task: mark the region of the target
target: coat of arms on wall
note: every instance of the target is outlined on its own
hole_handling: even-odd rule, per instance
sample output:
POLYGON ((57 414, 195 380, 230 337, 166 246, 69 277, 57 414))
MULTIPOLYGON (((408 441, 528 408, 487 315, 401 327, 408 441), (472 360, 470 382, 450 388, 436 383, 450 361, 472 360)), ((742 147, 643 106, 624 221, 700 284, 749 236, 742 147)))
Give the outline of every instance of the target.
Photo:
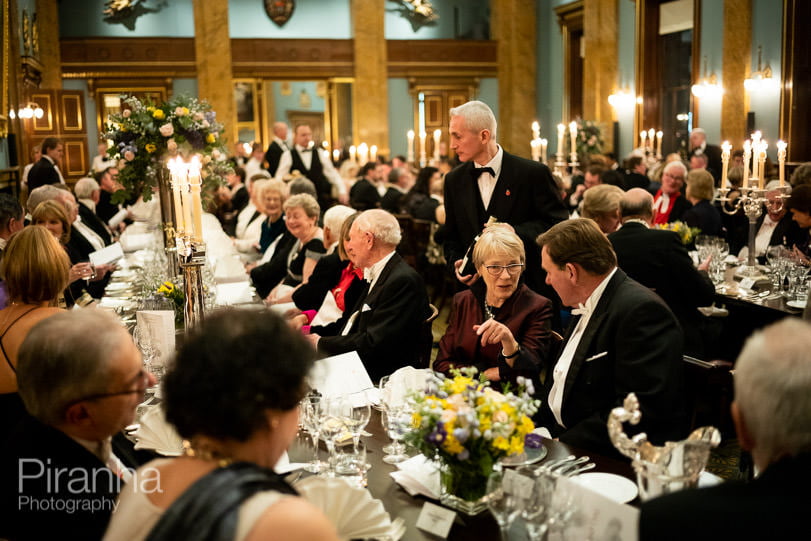
POLYGON ((295 0, 264 0, 265 9, 270 19, 281 28, 290 18, 295 8, 295 0))

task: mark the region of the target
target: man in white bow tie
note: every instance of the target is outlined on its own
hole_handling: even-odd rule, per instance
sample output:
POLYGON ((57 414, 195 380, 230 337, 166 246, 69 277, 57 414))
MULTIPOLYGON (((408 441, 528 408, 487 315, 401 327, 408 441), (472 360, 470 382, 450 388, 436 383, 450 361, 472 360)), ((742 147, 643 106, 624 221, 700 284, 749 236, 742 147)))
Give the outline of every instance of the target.
POLYGON ((620 405, 629 392, 636 393, 642 408, 642 422, 628 431, 645 431, 653 443, 660 444, 669 439, 683 439, 686 435, 682 357, 682 333, 675 316, 658 296, 630 278, 620 269, 610 243, 591 219, 574 219, 557 224, 537 238, 542 250, 542 266, 547 275, 546 281, 560 296, 563 305, 575 308, 556 363, 545 384, 547 394, 541 394, 540 424, 549 428, 552 435, 569 444, 601 454, 617 454, 608 437, 606 422, 611 409, 620 405))

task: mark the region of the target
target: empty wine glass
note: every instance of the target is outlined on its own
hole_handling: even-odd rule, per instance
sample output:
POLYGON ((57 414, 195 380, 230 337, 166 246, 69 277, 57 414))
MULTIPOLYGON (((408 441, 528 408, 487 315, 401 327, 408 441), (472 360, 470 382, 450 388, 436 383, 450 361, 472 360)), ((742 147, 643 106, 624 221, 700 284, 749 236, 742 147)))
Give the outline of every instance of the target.
POLYGON ((555 479, 551 473, 543 469, 524 466, 515 471, 519 474, 532 479, 532 488, 523 500, 520 515, 523 521, 529 538, 533 541, 543 539, 548 527, 547 522, 552 495, 554 491, 555 479))
POLYGON ((330 475, 334 474, 336 454, 335 450, 336 442, 339 438, 347 429, 346 422, 348 407, 348 403, 344 397, 332 397, 334 398, 322 399, 323 418, 320 433, 326 444, 329 453, 330 475))
POLYGON ((387 407, 381 417, 384 429, 393 442, 389 453, 383 457, 383 461, 390 464, 394 464, 402 462, 410 458, 405 453, 405 446, 402 441, 411 424, 412 414, 406 405, 387 407))
POLYGON ((318 445, 323 418, 323 411, 321 402, 322 398, 319 394, 310 393, 302 400, 302 415, 303 425, 305 429, 309 433, 313 443, 313 447, 314 451, 313 460, 304 467, 305 470, 312 473, 320 473, 327 464, 319 460, 318 451, 318 445))
POLYGON ((357 448, 359 443, 361 434, 369 422, 371 414, 371 409, 364 391, 350 395, 358 399, 350 403, 350 409, 345 422, 348 430, 352 435, 354 447, 357 448))
MULTIPOLYGON (((147 372, 152 373, 152 362, 155 356, 155 349, 149 332, 136 325, 133 329, 132 337, 136 346, 142 354, 142 360, 144 367, 147 372)), ((148 395, 154 391, 154 386, 146 390, 148 395)))
POLYGON ((521 511, 520 501, 509 487, 504 485, 504 471, 494 471, 488 479, 487 488, 487 505, 497 522, 499 526, 502 541, 507 541, 509 537, 509 530, 515 520, 521 511))

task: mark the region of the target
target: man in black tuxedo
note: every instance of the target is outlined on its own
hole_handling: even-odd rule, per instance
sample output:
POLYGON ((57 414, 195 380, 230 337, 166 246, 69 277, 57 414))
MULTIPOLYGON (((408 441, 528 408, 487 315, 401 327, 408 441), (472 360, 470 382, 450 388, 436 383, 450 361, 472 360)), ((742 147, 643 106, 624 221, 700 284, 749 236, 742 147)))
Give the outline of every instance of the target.
POLYGON ((690 145, 691 147, 690 156, 697 155, 705 155, 707 159, 707 168, 711 173, 717 183, 720 178, 722 168, 721 151, 720 146, 708 144, 706 138, 706 132, 701 128, 694 128, 690 134, 690 145))
POLYGON ((34 164, 28 174, 28 184, 29 192, 43 185, 50 184, 65 184, 64 180, 58 168, 63 156, 63 144, 59 139, 52 137, 45 138, 41 145, 41 150, 42 156, 39 161, 34 164))
POLYGON ((312 327, 309 339, 322 352, 331 356, 356 350, 374 382, 404 366, 416 366, 425 361, 422 357, 424 322, 431 313, 423 278, 403 260, 395 250, 401 239, 401 232, 396 218, 382 209, 374 209, 365 212, 356 218, 350 230, 346 251, 354 265, 363 269, 368 288, 337 322, 323 327, 312 327))
POLYGON ((471 101, 450 110, 450 130, 451 146, 462 164, 446 175, 444 190, 446 225, 444 248, 450 271, 465 285, 471 285, 478 277, 475 272, 461 268, 463 257, 475 237, 480 234, 489 217, 495 217, 499 222, 509 224, 524 242, 527 259, 525 278, 529 287, 548 296, 547 290, 544 286, 536 237, 553 225, 568 218, 568 213, 562 201, 548 168, 543 164, 508 154, 496 141, 497 123, 491 109, 481 101, 471 101))
POLYGON ((112 233, 105 223, 96 215, 95 208, 100 198, 100 194, 101 190, 98 183, 92 178, 87 177, 78 180, 74 187, 74 193, 77 199, 79 215, 80 220, 103 240, 105 246, 112 244, 112 233))
POLYGON ((139 464, 121 462, 128 456, 120 452, 112 437, 134 421, 136 406, 142 401, 146 388, 155 384, 154 377, 143 369, 140 354, 126 330, 111 316, 100 310, 79 310, 61 313, 42 321, 33 328, 20 348, 17 374, 19 392, 29 414, 10 433, 1 435, 0 453, 0 537, 11 539, 100 539, 105 530, 121 486, 132 478, 129 468, 139 464))
POLYGON ((128 210, 121 205, 112 202, 112 196, 120 187, 117 180, 119 172, 117 167, 110 167, 96 176, 101 190, 95 210, 96 215, 113 231, 122 230, 128 221, 129 214, 128 210))
POLYGON ((646 502, 641 507, 639 536, 640 540, 729 539, 798 539, 806 532, 809 503, 808 487, 811 482, 811 413, 811 325, 795 318, 786 318, 756 333, 748 340, 735 365, 735 398, 731 410, 741 448, 750 452, 760 475, 752 482, 728 481, 712 487, 674 492, 646 502))
POLYGON ((338 195, 338 200, 343 204, 348 203, 348 196, 346 188, 339 174, 333 165, 331 159, 326 151, 313 144, 311 127, 306 124, 299 124, 294 131, 294 146, 282 154, 274 178, 282 179, 291 172, 297 170, 316 185, 317 199, 322 212, 332 206, 335 201, 332 195, 334 187, 338 195))
POLYGON ((633 429, 648 434, 649 439, 656 444, 686 437, 681 331, 676 318, 660 298, 617 268, 616 257, 607 238, 591 219, 574 219, 555 225, 538 238, 547 282, 555 289, 564 305, 575 307, 574 316, 567 331, 554 369, 547 377, 539 418, 540 424, 549 428, 552 435, 569 444, 591 451, 609 455, 618 455, 609 439, 606 424, 610 411, 621 404, 629 392, 637 393, 642 411, 642 422, 633 429))
POLYGON ((663 299, 679 321, 684 334, 684 353, 703 359, 705 349, 702 334, 702 321, 704 317, 696 308, 711 305, 714 298, 715 288, 707 272, 709 260, 702 262, 697 269, 676 233, 651 228, 653 215, 653 197, 645 189, 633 188, 624 194, 620 202, 622 227, 608 236, 616 254, 619 267, 633 279, 650 288, 663 299))
POLYGON ((395 214, 405 213, 403 206, 404 198, 414 184, 414 178, 407 167, 393 167, 389 174, 387 189, 385 194, 381 197, 380 204, 381 208, 395 214))
POLYGON ((265 160, 268 165, 267 169, 271 176, 275 176, 279 165, 282 154, 289 149, 287 144, 288 126, 285 122, 275 122, 273 126, 273 139, 265 154, 265 160))
MULTIPOLYGON (((786 205, 787 201, 780 196, 783 192, 779 189, 779 180, 769 181, 765 188, 767 201, 764 210, 758 218, 756 224, 756 237, 755 241, 756 255, 765 264, 765 257, 768 247, 782 245, 790 247, 801 241, 804 232, 794 220, 786 205)), ((730 245, 746 246, 747 241, 741 234, 739 239, 730 240, 730 245)), ((791 188, 789 185, 786 189, 790 195, 791 188)))
POLYGON ((363 165, 360 172, 360 177, 352 186, 350 190, 350 206, 356 210, 363 211, 380 207, 381 196, 377 188, 377 183, 378 179, 376 178, 378 163, 370 161, 363 165))

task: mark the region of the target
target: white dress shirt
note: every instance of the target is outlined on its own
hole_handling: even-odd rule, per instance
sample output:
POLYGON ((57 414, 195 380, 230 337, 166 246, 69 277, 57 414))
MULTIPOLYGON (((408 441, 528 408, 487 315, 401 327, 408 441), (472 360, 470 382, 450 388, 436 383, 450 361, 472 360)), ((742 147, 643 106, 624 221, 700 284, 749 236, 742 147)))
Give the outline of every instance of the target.
MULTIPOLYGON (((363 269, 364 279, 370 284, 366 296, 367 298, 376 284, 381 273, 395 253, 395 251, 392 251, 370 267, 363 269)), ((353 313, 348 319, 342 332, 342 336, 349 334, 355 320, 366 304, 364 303, 359 310, 353 313)))
POLYGON ((756 252, 756 256, 760 256, 764 255, 768 249, 772 235, 779 221, 774 221, 767 213, 764 217, 762 224, 757 233, 755 241, 756 252))
MULTIPOLYGON (((311 170, 313 152, 318 152, 319 158, 324 176, 337 190, 338 194, 346 194, 347 190, 345 185, 338 172, 334 167, 328 152, 322 149, 313 146, 311 152, 299 145, 293 145, 298 152, 301 159, 307 170, 311 170)), ((284 180, 284 176, 289 174, 292 166, 292 156, 290 150, 286 150, 281 156, 275 178, 280 180, 284 180)), ((306 176, 305 171, 300 172, 306 176)))
POLYGON ((616 271, 616 266, 594 290, 585 302, 572 311, 572 315, 580 315, 578 322, 556 364, 553 373, 554 382, 550 391, 548 399, 549 406, 558 424, 565 428, 561 413, 564 388, 570 366, 582 336, 590 321, 590 317, 597 305, 608 283, 616 271))
POLYGON ((499 146, 496 154, 487 164, 481 165, 474 161, 474 168, 491 167, 495 173, 495 177, 488 172, 482 173, 478 178, 478 185, 482 201, 486 210, 488 207, 496 184, 501 171, 503 156, 503 149, 499 146))

